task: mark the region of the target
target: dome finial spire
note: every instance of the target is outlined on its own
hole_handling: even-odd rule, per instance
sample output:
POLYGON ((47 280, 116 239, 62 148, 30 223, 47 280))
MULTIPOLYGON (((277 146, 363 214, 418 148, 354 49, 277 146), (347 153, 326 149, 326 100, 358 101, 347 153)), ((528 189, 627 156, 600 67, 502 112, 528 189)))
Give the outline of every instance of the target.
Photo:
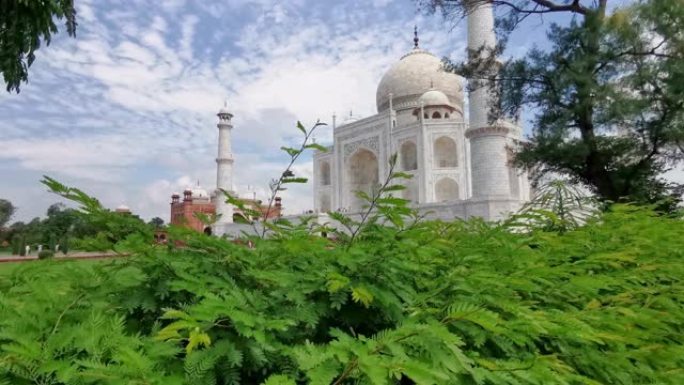
POLYGON ((418 49, 419 47, 419 41, 418 34, 417 25, 414 25, 414 40, 413 38, 414 44, 414 49, 418 49))

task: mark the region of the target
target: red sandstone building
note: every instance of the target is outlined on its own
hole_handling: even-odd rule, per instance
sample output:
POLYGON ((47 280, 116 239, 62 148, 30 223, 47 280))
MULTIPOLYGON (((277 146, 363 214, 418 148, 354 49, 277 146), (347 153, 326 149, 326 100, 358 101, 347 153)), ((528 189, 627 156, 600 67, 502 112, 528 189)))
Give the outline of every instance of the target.
MULTIPOLYGON (((194 230, 211 234, 211 228, 200 220, 197 214, 203 215, 211 218, 216 215, 216 206, 205 190, 198 186, 186 189, 183 193, 182 201, 179 194, 173 194, 171 198, 171 209, 170 224, 185 226, 194 230)), ((248 199, 242 199, 243 202, 252 209, 260 212, 263 218, 268 210, 268 205, 262 205, 260 200, 248 199)), ((277 197, 274 205, 268 215, 269 219, 282 216, 282 209, 281 198, 277 197)), ((247 221, 251 219, 246 217, 238 208, 234 208, 233 221, 238 223, 247 221)))

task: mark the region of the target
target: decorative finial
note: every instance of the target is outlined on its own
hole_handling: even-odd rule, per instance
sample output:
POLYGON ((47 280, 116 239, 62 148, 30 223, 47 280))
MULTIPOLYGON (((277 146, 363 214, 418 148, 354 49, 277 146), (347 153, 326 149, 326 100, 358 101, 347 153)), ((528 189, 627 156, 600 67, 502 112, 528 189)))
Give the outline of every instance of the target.
POLYGON ((414 40, 413 38, 414 44, 414 49, 418 49, 419 47, 419 42, 417 26, 416 24, 414 27, 414 40))

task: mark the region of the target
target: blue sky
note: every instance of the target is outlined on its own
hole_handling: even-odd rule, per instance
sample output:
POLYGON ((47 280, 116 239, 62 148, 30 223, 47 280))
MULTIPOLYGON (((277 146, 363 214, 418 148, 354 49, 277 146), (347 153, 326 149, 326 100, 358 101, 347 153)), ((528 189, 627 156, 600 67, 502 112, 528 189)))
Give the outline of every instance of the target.
MULTIPOLYGON (((27 220, 44 214, 48 206, 60 199, 46 192, 38 180, 45 174, 97 196, 108 208, 124 204, 146 219, 156 215, 168 220, 169 195, 199 181, 207 190, 215 187, 216 113, 226 99, 234 114, 233 149, 236 157, 234 182, 239 194, 263 194, 269 180, 280 173, 285 161, 278 148, 297 139, 296 120, 310 126, 317 119, 330 122, 332 114, 366 116, 375 113, 375 89, 384 71, 412 47, 412 26, 419 26, 421 46, 437 55, 464 58, 466 38, 464 21, 454 27, 437 16, 426 16, 417 11, 414 0, 306 1, 238 0, 222 1, 76 0, 79 23, 76 40, 59 34, 48 48, 41 49, 20 94, 0 93, 0 198, 10 199, 19 209, 13 220, 27 220)), ((543 43, 548 20, 532 20, 512 37, 509 55, 520 55, 535 43, 543 43)), ((297 213, 312 206, 310 184, 286 191, 283 198, 288 213, 297 213)), ((298 175, 310 176, 312 167, 309 157, 294 168, 298 175)), ((322 144, 331 141, 330 129, 323 128, 317 138, 322 144)))

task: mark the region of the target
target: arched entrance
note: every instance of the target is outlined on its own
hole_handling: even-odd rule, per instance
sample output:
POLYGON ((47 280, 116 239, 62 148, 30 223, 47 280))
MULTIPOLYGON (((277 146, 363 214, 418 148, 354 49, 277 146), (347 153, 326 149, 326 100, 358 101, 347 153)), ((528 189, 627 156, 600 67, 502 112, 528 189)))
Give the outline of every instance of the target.
POLYGON ((326 161, 322 161, 321 164, 320 169, 321 185, 326 186, 330 185, 331 183, 330 168, 330 164, 326 161))
POLYGON ((366 202, 356 196, 356 191, 362 191, 371 196, 379 181, 379 176, 378 159, 374 153, 363 148, 356 151, 347 161, 347 169, 348 200, 351 211, 356 211, 360 210, 366 202))
POLYGON ((326 193, 322 193, 319 197, 319 202, 320 202, 319 206, 319 211, 324 213, 332 211, 331 210, 331 202, 330 195, 326 193))
POLYGON ((434 141, 434 150, 435 168, 450 168, 457 167, 457 153, 456 144, 453 139, 443 136, 434 141))
POLYGON ((400 158, 401 162, 402 170, 407 171, 412 171, 417 169, 417 148, 414 142, 409 140, 402 143, 400 150, 400 158))
POLYGON ((459 191, 457 182, 450 178, 441 178, 435 185, 435 201, 438 202, 458 200, 459 198, 459 191))

